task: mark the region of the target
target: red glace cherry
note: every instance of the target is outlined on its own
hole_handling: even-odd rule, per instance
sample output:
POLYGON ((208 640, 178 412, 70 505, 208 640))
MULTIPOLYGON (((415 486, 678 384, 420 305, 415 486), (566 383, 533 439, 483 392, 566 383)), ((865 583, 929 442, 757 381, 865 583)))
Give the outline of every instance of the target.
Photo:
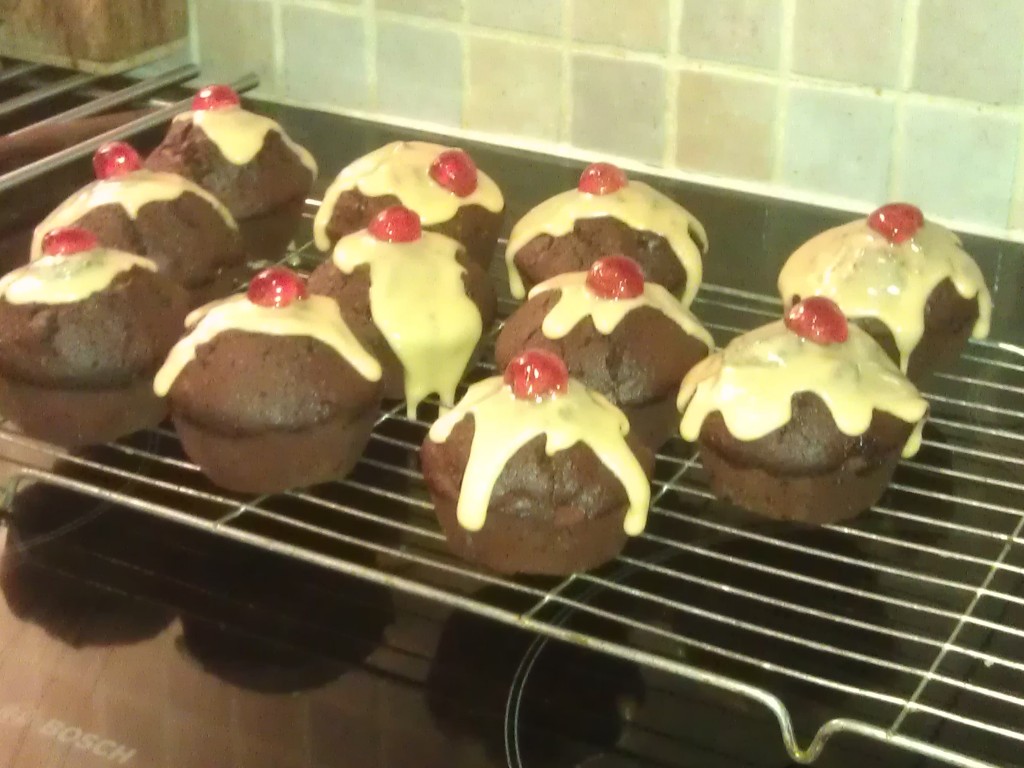
POLYGON ((601 258, 594 262, 586 276, 586 287, 597 296, 604 299, 631 299, 644 295, 644 277, 641 267, 633 260, 625 256, 618 255, 601 258))
POLYGON ((208 86, 197 92, 192 101, 192 110, 197 111, 203 111, 234 107, 240 106, 240 97, 230 86, 217 84, 208 86))
POLYGON ((439 154, 430 167, 429 173, 432 179, 441 186, 459 197, 466 197, 471 194, 477 189, 478 181, 478 172, 475 163, 467 153, 459 149, 450 149, 439 154))
POLYGON ((628 180, 624 172, 615 165, 604 162, 599 162, 588 165, 581 174, 578 186, 579 191, 595 195, 603 195, 613 193, 628 185, 628 180))
POLYGON ((93 167, 97 179, 103 180, 119 177, 138 170, 142 168, 142 161, 137 151, 130 145, 124 142, 111 142, 101 146, 93 156, 93 167))
POLYGON ((419 216, 413 211, 401 205, 396 205, 384 209, 370 222, 367 229, 372 236, 378 240, 386 242, 399 243, 413 242, 419 239, 423 233, 419 216))
POLYGON ((307 295, 306 286, 301 277, 289 269, 282 267, 270 267, 253 276, 246 295, 249 301, 261 307, 276 308, 286 307, 296 301, 305 299, 307 295))
POLYGON ((505 370, 504 377, 505 383, 510 386, 516 399, 526 399, 539 400, 546 397, 562 394, 567 391, 569 378, 567 367, 561 358, 554 353, 538 349, 528 349, 510 361, 505 370))
POLYGON ((924 224, 924 217, 922 211, 914 205, 906 203, 890 203, 879 208, 870 214, 867 221, 870 228, 883 235, 890 243, 901 244, 913 238, 917 232, 924 224))
POLYGON ((44 255, 53 256, 67 256, 96 249, 99 245, 96 236, 90 231, 77 227, 62 227, 49 231, 42 240, 42 251, 44 255))
POLYGON ((848 324, 845 316, 837 304, 829 298, 814 296, 803 300, 793 306, 786 315, 784 321, 787 328, 803 338, 822 345, 845 342, 848 337, 848 324))

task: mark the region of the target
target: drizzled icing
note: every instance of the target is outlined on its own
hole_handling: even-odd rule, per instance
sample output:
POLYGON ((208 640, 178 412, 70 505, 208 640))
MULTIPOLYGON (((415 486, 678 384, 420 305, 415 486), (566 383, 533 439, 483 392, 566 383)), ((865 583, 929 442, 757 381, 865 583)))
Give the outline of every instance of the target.
POLYGON ((782 321, 774 322, 738 337, 723 349, 697 364, 683 380, 677 403, 682 415, 680 434, 688 441, 696 440, 708 414, 720 412, 731 435, 746 442, 760 438, 787 424, 792 416, 792 397, 804 391, 817 395, 828 407, 839 431, 848 436, 860 436, 868 430, 874 411, 886 412, 905 422, 916 425, 902 450, 905 457, 914 455, 919 448, 927 403, 868 333, 851 323, 846 342, 823 345, 802 338, 786 329, 782 321))
POLYGON ((197 127, 201 128, 206 136, 217 146, 221 153, 230 163, 240 166, 252 161, 263 147, 267 133, 272 131, 278 133, 285 144, 315 178, 318 171, 317 163, 310 152, 290 138, 276 121, 244 109, 239 106, 185 112, 175 117, 174 122, 190 121, 197 127))
POLYGON ((176 343, 154 380, 154 390, 158 396, 165 396, 183 369, 195 358, 198 347, 210 341, 222 332, 233 330, 277 336, 307 336, 326 344, 341 356, 366 380, 379 381, 383 373, 376 359, 363 348, 344 321, 337 305, 333 300, 322 296, 311 296, 282 307, 263 307, 252 303, 243 295, 237 295, 204 306, 190 313, 186 319, 186 327, 193 328, 189 334, 176 343))
POLYGON ((235 219, 221 202, 208 192, 191 181, 176 174, 143 170, 137 170, 122 176, 92 182, 64 201, 35 228, 30 258, 36 259, 42 256, 42 241, 46 234, 54 229, 75 224, 90 211, 101 206, 110 204, 119 205, 132 220, 136 219, 141 209, 149 203, 175 200, 187 192, 200 197, 215 209, 231 229, 238 229, 235 219))
POLYGON ((702 252, 707 249, 707 238, 704 228, 696 218, 676 202, 643 182, 631 180, 626 186, 610 194, 594 195, 573 189, 550 198, 529 211, 512 229, 505 252, 511 292, 515 298, 522 299, 527 292, 513 257, 528 243, 541 234, 558 237, 571 233, 577 220, 602 217, 615 218, 633 229, 653 232, 664 237, 681 262, 687 276, 686 285, 681 300, 687 308, 695 297, 702 278, 702 252), (696 233, 699 242, 694 242, 690 231, 696 233))
POLYGON ((876 318, 892 331, 900 357, 901 368, 906 372, 911 355, 924 334, 925 307, 932 291, 945 279, 949 279, 960 296, 968 300, 977 297, 979 314, 971 335, 977 338, 988 336, 993 303, 980 269, 962 247, 958 236, 942 226, 927 221, 908 242, 895 245, 869 227, 865 218, 826 231, 811 239, 792 254, 779 275, 778 288, 787 306, 794 296, 820 295, 833 299, 849 318, 876 318))
POLYGON ((158 268, 153 261, 118 250, 103 248, 97 248, 92 250, 68 255, 45 255, 22 267, 15 269, 0 279, 0 296, 11 304, 66 304, 80 301, 107 288, 117 276, 136 267, 155 272, 158 268))
POLYGON ((538 401, 517 399, 501 377, 492 377, 470 386, 464 398, 450 411, 439 418, 429 430, 429 439, 435 443, 444 443, 456 425, 469 415, 473 415, 475 431, 457 506, 458 521, 466 530, 477 531, 483 527, 494 486, 509 460, 522 447, 537 436, 544 435, 546 455, 552 456, 580 442, 590 447, 598 458, 623 485, 630 504, 624 522, 624 531, 633 537, 644 530, 650 498, 650 486, 645 472, 625 440, 629 425, 625 415, 602 396, 571 379, 565 393, 538 401))
POLYGON ((350 275, 361 264, 368 264, 370 273, 369 299, 372 318, 403 366, 408 414, 412 419, 420 402, 430 393, 437 393, 445 406, 453 405, 456 389, 480 338, 483 328, 479 310, 466 294, 463 278, 465 270, 455 259, 461 247, 455 240, 433 232, 423 232, 419 240, 403 243, 382 242, 363 230, 340 239, 333 253, 333 264, 343 272, 350 275))
POLYGON ((450 220, 461 207, 475 204, 495 213, 504 209, 504 199, 494 180, 478 169, 477 188, 466 197, 460 197, 441 186, 431 178, 429 171, 432 163, 447 147, 431 143, 414 141, 406 142, 399 141, 388 144, 358 159, 343 169, 327 190, 314 222, 314 235, 317 248, 326 251, 331 245, 326 231, 339 197, 345 192, 356 189, 368 197, 395 195, 402 205, 416 212, 425 227, 450 220))
POLYGON ((606 299, 596 295, 586 286, 587 272, 576 272, 559 275, 536 286, 529 293, 530 299, 548 291, 559 290, 561 294, 558 300, 545 317, 541 329, 544 335, 551 340, 565 337, 583 318, 590 317, 599 333, 609 336, 629 312, 645 306, 658 310, 679 326, 685 333, 702 341, 710 350, 714 348, 713 339, 697 318, 662 286, 645 282, 643 295, 630 299, 606 299))

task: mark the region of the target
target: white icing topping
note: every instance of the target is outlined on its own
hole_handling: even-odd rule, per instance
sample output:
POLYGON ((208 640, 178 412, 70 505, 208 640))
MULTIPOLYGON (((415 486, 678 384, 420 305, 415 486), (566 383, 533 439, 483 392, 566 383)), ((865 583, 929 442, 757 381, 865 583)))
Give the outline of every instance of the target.
POLYGON ((625 440, 629 425, 625 415, 602 396, 570 378, 566 393, 538 401, 517 399, 501 377, 491 377, 471 386, 462 400, 434 423, 429 432, 429 439, 437 444, 445 442, 456 425, 470 414, 474 417, 475 431, 458 501, 457 514, 460 525, 470 531, 480 530, 485 524, 487 510, 496 481, 513 455, 529 441, 540 435, 546 435, 545 452, 550 457, 582 441, 623 485, 630 503, 623 525, 626 534, 636 536, 644 530, 650 498, 650 485, 642 467, 625 440))
POLYGON ((851 323, 847 342, 823 345, 804 339, 786 329, 780 320, 735 338, 727 347, 702 361, 689 372, 682 383, 677 404, 683 413, 680 431, 685 440, 695 441, 708 414, 720 412, 731 435, 742 441, 756 440, 787 424, 792 416, 792 396, 805 391, 817 395, 828 407, 839 431, 850 437, 865 434, 876 410, 917 426, 903 448, 903 456, 912 456, 919 448, 927 403, 868 333, 851 323))
POLYGON ((780 292, 787 306, 794 296, 822 295, 833 299, 849 318, 876 318, 891 330, 900 356, 902 370, 907 371, 910 357, 924 333, 925 306, 931 293, 947 277, 964 300, 977 297, 979 313, 972 335, 979 339, 988 335, 993 302, 980 269, 962 247, 958 236, 942 226, 928 222, 907 243, 893 244, 868 226, 866 218, 820 233, 795 251, 781 271, 778 282, 780 292))
POLYGON ((284 143, 315 178, 318 171, 317 164, 310 152, 290 138, 275 120, 235 106, 214 109, 185 112, 175 117, 174 122, 189 121, 203 130, 204 134, 216 145, 224 157, 232 164, 241 166, 253 160, 263 146, 267 134, 272 131, 280 135, 284 143))
POLYGON ((547 314, 542 325, 542 332, 549 339, 564 338, 583 318, 590 317, 596 329, 603 335, 609 335, 629 312, 645 306, 658 310, 679 326, 685 333, 702 341, 710 350, 714 348, 713 339, 697 318, 662 286, 651 283, 645 283, 643 295, 630 299, 605 299, 594 294, 586 285, 588 272, 576 272, 559 275, 536 286, 529 293, 529 299, 548 291, 557 290, 561 292, 560 298, 547 314))
POLYGON ((252 303, 243 295, 237 295, 204 306, 190 313, 186 319, 186 327, 192 327, 192 331, 174 346, 154 379, 154 390, 158 396, 165 396, 182 370, 195 358, 197 348, 213 339, 222 332, 233 330, 280 336, 308 336, 329 346, 348 362, 362 377, 370 381, 379 381, 383 373, 376 359, 363 348, 344 321, 337 304, 330 298, 314 295, 282 307, 263 307, 252 303))
POLYGON ((452 405, 459 382, 479 341, 483 328, 479 310, 466 294, 463 278, 465 270, 455 259, 461 247, 454 239, 424 230, 420 239, 407 243, 383 243, 363 230, 340 239, 334 251, 333 262, 343 273, 350 274, 362 264, 368 264, 370 272, 369 300, 372 318, 403 366, 408 414, 412 419, 420 402, 430 393, 437 393, 444 405, 452 405))
POLYGON ((175 174, 142 170, 137 170, 123 176, 92 182, 64 201, 35 228, 30 259, 36 259, 42 256, 42 241, 46 234, 56 228, 74 225, 91 210, 104 205, 112 204, 120 206, 131 219, 135 220, 144 206, 153 202, 174 200, 187 192, 202 198, 218 212, 230 228, 237 229, 237 225, 233 217, 223 204, 207 191, 186 178, 175 174))
POLYGON ((594 195, 574 189, 559 194, 541 203, 526 214, 512 229, 506 251, 510 290, 515 298, 523 299, 526 289, 513 259, 520 249, 541 234, 558 237, 571 233, 577 220, 602 217, 613 217, 635 230, 649 231, 664 237, 684 268, 687 278, 681 301, 689 307, 697 293, 702 277, 702 252, 707 250, 707 238, 704 228, 696 218, 672 199, 642 182, 631 180, 626 186, 610 194, 594 195), (694 242, 690 231, 696 234, 699 242, 694 242))
POLYGON ((155 272, 158 268, 153 261, 117 250, 101 248, 70 255, 46 255, 9 273, 0 279, 0 295, 11 304, 65 304, 80 301, 107 288, 117 276, 135 267, 155 272))
POLYGON ((441 145, 424 142, 412 141, 390 143, 358 159, 343 169, 327 190, 314 222, 314 235, 317 248, 325 251, 331 246, 326 230, 339 198, 346 191, 357 189, 368 198, 394 194, 402 205, 416 212, 425 227, 450 220, 461 207, 475 204, 495 213, 500 212, 504 206, 502 194, 493 180, 479 169, 477 189, 465 197, 460 197, 441 186, 430 177, 429 170, 436 157, 450 148, 441 145))

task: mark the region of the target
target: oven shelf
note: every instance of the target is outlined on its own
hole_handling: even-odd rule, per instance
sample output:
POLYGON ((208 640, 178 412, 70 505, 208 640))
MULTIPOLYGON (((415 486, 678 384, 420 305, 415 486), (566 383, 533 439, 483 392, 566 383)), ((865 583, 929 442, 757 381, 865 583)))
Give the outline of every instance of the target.
MULTIPOLYGON (((557 581, 506 578, 478 570, 447 554, 418 466, 418 448, 438 407, 427 403, 418 419, 407 419, 403 403, 382 413, 364 458, 350 477, 338 482, 279 495, 250 497, 228 494, 209 483, 186 457, 170 428, 139 434, 110 445, 71 454, 0 429, 0 457, 16 468, 8 480, 7 507, 27 484, 45 483, 128 507, 413 594, 568 643, 574 643, 758 702, 776 716, 787 751, 796 762, 812 763, 837 733, 865 737, 964 768, 1007 764, 1024 750, 1024 438, 1024 352, 1007 344, 973 343, 956 372, 934 377, 931 418, 919 456, 903 463, 881 504, 855 521, 811 531, 756 521, 712 498, 695 451, 677 438, 658 456, 648 529, 610 566, 557 581), (798 719, 791 716, 794 701, 813 703, 798 719)), ((694 307, 721 345, 740 331, 779 316, 776 299, 705 284, 694 307)), ((309 243, 288 258, 293 267, 308 268, 320 258, 309 243)), ((481 363, 470 380, 493 374, 493 367, 481 363)), ((514 306, 506 296, 501 305, 505 316, 514 306)))

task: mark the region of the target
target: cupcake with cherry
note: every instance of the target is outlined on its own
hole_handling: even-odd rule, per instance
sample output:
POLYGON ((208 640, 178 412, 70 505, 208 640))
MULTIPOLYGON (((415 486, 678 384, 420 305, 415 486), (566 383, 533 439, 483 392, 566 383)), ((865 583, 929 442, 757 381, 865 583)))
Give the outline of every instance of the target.
POLYGON ((463 150, 421 141, 400 141, 388 144, 358 159, 343 169, 327 190, 314 222, 315 244, 323 251, 328 251, 343 237, 363 229, 385 208, 401 205, 417 213, 425 229, 448 236, 461 243, 471 259, 485 269, 492 259, 503 220, 504 202, 501 192, 493 180, 477 167, 471 156, 463 150))
POLYGON ((302 278, 283 267, 273 267, 258 274, 251 281, 247 292, 197 309, 187 317, 188 334, 174 345, 152 383, 156 395, 168 397, 172 419, 186 453, 213 482, 235 492, 272 493, 342 477, 354 467, 367 443, 378 413, 381 395, 381 367, 352 333, 333 299, 308 294, 302 278))
POLYGON ((270 118, 244 109, 237 93, 226 85, 212 85, 199 91, 193 99, 192 110, 175 117, 165 138, 146 160, 146 166, 152 170, 175 173, 190 179, 222 201, 238 222, 248 251, 253 258, 275 261, 282 256, 297 231, 306 199, 317 176, 317 165, 312 155, 289 136, 281 125, 270 118))
POLYGON ((160 423, 166 414, 166 403, 152 391, 151 379, 178 338, 189 305, 185 290, 160 272, 152 259, 101 245, 93 234, 78 227, 51 230, 41 240, 38 258, 0 278, 0 411, 28 436, 69 447, 107 442, 160 423))
POLYGON ((402 206, 391 206, 378 213, 365 228, 338 240, 330 260, 320 265, 309 278, 309 291, 336 300, 347 323, 381 362, 384 399, 406 399, 409 416, 414 417, 418 406, 428 395, 437 394, 443 406, 453 405, 457 386, 474 358, 484 332, 490 327, 496 312, 496 295, 485 271, 471 259, 460 243, 445 235, 423 229, 417 213, 402 206))
POLYGON ((784 319, 739 336, 695 367, 684 380, 679 393, 682 438, 696 442, 713 491, 721 498, 765 517, 808 524, 827 524, 852 517, 874 505, 884 492, 901 457, 913 456, 918 449, 928 406, 917 390, 866 331, 848 321, 832 299, 812 296, 792 306, 784 319))
POLYGON ((81 227, 93 233, 101 246, 142 256, 154 262, 160 272, 189 290, 193 305, 226 295, 240 278, 247 259, 235 219, 220 201, 201 187, 177 174, 143 169, 141 158, 134 148, 124 142, 111 142, 99 148, 92 159, 96 180, 64 201, 38 225, 34 234, 30 258, 36 259, 43 255, 43 241, 48 233, 61 227, 81 227))
POLYGON ((606 256, 595 261, 588 271, 565 273, 538 284, 530 291, 528 300, 507 319, 496 341, 495 354, 499 371, 526 348, 545 349, 564 359, 570 375, 606 398, 628 415, 630 432, 656 451, 677 429, 676 396, 684 375, 714 348, 713 339, 696 317, 662 286, 645 280, 640 264, 624 256, 606 256))
POLYGON ((564 362, 551 352, 531 348, 512 360, 502 374, 471 385, 462 400, 433 424, 421 448, 421 463, 439 521, 451 549, 465 559, 498 572, 561 575, 596 567, 616 557, 628 538, 644 531, 650 498, 649 476, 653 468, 653 453, 630 433, 626 415, 600 395, 570 377, 564 362))
POLYGON ((824 296, 836 302, 849 319, 873 336, 905 373, 916 382, 931 372, 955 363, 970 338, 985 338, 988 333, 992 309, 992 300, 979 267, 964 249, 958 236, 941 225, 926 220, 919 208, 902 202, 881 206, 869 216, 819 234, 795 251, 785 264, 777 284, 787 308, 809 296, 824 296))
POLYGON ((642 182, 628 178, 622 170, 610 163, 593 163, 583 170, 576 189, 566 191, 539 204, 513 226, 506 251, 506 262, 511 293, 516 298, 523 299, 531 287, 560 274, 585 271, 598 259, 609 254, 622 254, 639 262, 648 281, 663 286, 688 307, 696 296, 703 274, 702 255, 707 249, 707 235, 698 220, 675 201, 642 182))

